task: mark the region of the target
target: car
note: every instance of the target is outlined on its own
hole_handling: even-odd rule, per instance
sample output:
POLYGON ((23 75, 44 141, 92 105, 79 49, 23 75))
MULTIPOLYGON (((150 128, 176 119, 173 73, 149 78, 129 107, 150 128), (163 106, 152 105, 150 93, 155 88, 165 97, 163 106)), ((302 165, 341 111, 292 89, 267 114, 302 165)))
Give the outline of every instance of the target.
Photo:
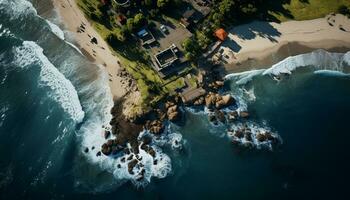
POLYGON ((161 25, 160 28, 160 29, 165 35, 168 31, 168 30, 166 26, 165 25, 161 25))

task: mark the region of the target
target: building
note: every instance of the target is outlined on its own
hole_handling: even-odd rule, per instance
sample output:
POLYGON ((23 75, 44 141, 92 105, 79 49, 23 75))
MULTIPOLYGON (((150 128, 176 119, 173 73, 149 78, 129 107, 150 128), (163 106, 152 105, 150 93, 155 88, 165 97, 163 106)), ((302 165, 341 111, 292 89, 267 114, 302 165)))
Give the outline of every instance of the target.
POLYGON ((191 103, 198 98, 206 94, 206 92, 203 88, 199 87, 201 88, 195 88, 187 90, 181 93, 180 95, 182 99, 182 100, 185 104, 190 103, 191 103))
POLYGON ((144 29, 140 30, 137 34, 137 35, 140 39, 142 44, 142 46, 149 45, 155 42, 156 41, 154 37, 151 32, 146 29, 144 29))
POLYGON ((171 66, 179 59, 177 55, 178 50, 176 46, 175 45, 171 45, 170 47, 158 53, 154 56, 155 58, 156 64, 155 62, 155 67, 157 71, 161 71, 166 68, 171 66))
POLYGON ((219 28, 221 29, 217 29, 214 34, 220 41, 223 41, 227 38, 228 34, 223 28, 219 28))

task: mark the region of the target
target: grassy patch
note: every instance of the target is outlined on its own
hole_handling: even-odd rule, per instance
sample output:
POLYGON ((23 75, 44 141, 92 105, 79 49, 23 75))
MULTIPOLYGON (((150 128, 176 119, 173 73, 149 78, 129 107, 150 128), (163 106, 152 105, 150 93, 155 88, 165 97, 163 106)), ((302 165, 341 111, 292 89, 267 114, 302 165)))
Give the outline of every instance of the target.
MULTIPOLYGON (((285 10, 290 14, 290 16, 282 14, 283 13, 277 12, 271 12, 269 13, 278 19, 278 20, 283 21, 292 20, 290 19, 297 20, 308 20, 323 17, 332 12, 337 12, 338 8, 342 5, 344 5, 350 8, 350 1, 348 0, 290 0, 290 2, 282 5, 285 10)), ((271 1, 271 3, 274 2, 279 2, 277 1, 271 1)))

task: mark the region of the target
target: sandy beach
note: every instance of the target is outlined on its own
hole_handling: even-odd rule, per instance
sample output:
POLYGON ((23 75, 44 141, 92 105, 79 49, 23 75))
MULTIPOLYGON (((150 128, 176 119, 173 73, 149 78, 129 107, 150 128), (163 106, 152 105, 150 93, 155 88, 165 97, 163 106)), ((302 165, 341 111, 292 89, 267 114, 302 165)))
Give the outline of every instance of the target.
POLYGON ((229 52, 230 57, 225 65, 225 69, 227 73, 238 72, 261 68, 266 68, 290 56, 310 52, 317 49, 324 49, 333 52, 345 52, 350 50, 350 19, 338 14, 336 15, 331 15, 319 19, 303 21, 290 21, 281 23, 255 22, 235 27, 229 31, 228 38, 223 42, 222 47, 225 51, 229 52))
POLYGON ((107 44, 99 34, 97 33, 79 8, 74 0, 54 0, 53 3, 55 9, 58 13, 60 17, 65 30, 71 33, 77 45, 81 50, 88 58, 96 63, 104 66, 108 75, 110 88, 114 99, 117 99, 125 95, 127 91, 123 85, 123 78, 116 75, 121 68, 118 62, 118 58, 113 55, 107 44), (92 38, 97 38, 97 43, 91 43, 92 38), (82 25, 84 28, 80 28, 82 25), (84 31, 78 31, 79 29, 84 31))

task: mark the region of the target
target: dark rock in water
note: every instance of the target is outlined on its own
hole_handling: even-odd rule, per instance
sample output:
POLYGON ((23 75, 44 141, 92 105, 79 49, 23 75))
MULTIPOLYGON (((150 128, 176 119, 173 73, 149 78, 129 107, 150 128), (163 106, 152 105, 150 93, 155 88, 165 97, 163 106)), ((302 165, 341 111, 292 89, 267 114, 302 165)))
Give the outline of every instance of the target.
POLYGON ((101 152, 99 150, 96 155, 97 157, 101 156, 101 152))
POLYGON ((107 139, 108 139, 111 134, 111 132, 106 130, 104 133, 104 138, 107 139))
POLYGON ((233 112, 229 112, 229 116, 228 117, 230 122, 231 122, 235 121, 238 117, 238 112, 236 111, 231 111, 233 112))
POLYGON ((154 165, 157 165, 158 161, 156 158, 153 162, 154 165))
POLYGON ((240 112, 240 117, 245 118, 249 118, 250 115, 249 114, 247 111, 244 111, 240 112))
POLYGON ((126 159, 128 160, 132 160, 134 155, 132 154, 126 159))
POLYGON ((153 157, 157 156, 156 155, 156 153, 152 147, 149 147, 148 151, 146 152, 149 154, 153 157))
POLYGON ((108 143, 104 143, 101 148, 102 153, 107 156, 111 154, 112 152, 112 147, 111 146, 113 145, 108 145, 108 143))
POLYGON ((267 140, 267 138, 265 134, 259 133, 256 135, 256 137, 259 142, 263 142, 267 140))
POLYGON ((113 146, 114 144, 114 140, 109 140, 105 143, 109 146, 113 146))
POLYGON ((223 123, 226 123, 226 119, 225 114, 224 112, 220 110, 216 110, 215 113, 216 116, 219 121, 223 123))
POLYGON ((128 172, 131 174, 133 174, 133 171, 132 171, 135 166, 137 165, 138 161, 135 159, 133 160, 128 163, 128 172))
POLYGON ((216 121, 216 117, 213 115, 209 115, 209 121, 212 122, 216 121))
POLYGON ((253 133, 249 132, 246 132, 245 135, 245 139, 248 141, 252 141, 252 137, 251 134, 253 133))
POLYGON ((94 150, 95 148, 95 146, 91 146, 93 147, 90 149, 94 150))
POLYGON ((130 155, 130 149, 129 148, 125 148, 124 151, 124 153, 128 155, 129 153, 130 155))
POLYGON ((243 138, 244 136, 244 134, 242 130, 236 130, 234 134, 235 137, 239 138, 243 138))
POLYGON ((125 157, 123 157, 122 159, 121 157, 121 162, 123 162, 124 164, 125 160, 125 157))
POLYGON ((151 122, 150 121, 146 122, 145 128, 149 130, 152 133, 156 135, 160 135, 164 130, 164 126, 162 122, 159 120, 155 120, 151 122))
POLYGON ((85 153, 88 153, 89 151, 90 150, 86 147, 84 150, 85 153))
POLYGON ((118 163, 117 168, 121 168, 121 165, 119 164, 118 163))

